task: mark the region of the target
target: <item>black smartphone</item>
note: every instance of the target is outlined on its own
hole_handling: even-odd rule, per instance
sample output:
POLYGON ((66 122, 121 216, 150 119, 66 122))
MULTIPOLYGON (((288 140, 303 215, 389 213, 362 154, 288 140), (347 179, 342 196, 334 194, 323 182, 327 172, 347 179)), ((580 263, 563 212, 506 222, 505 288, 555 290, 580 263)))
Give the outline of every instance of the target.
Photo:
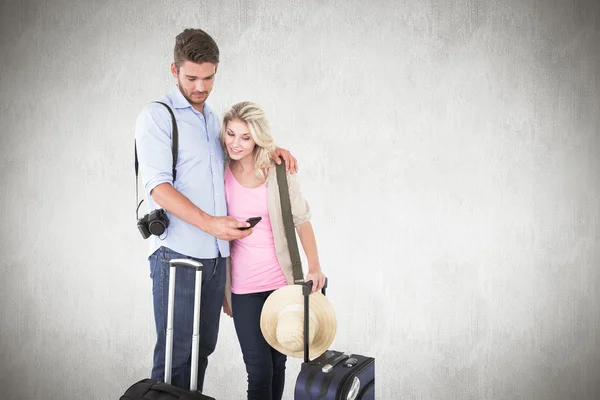
POLYGON ((250 227, 237 228, 237 229, 242 230, 246 230, 255 226, 258 222, 262 220, 262 217, 258 216, 260 217, 252 217, 247 219, 246 222, 250 223, 250 227))

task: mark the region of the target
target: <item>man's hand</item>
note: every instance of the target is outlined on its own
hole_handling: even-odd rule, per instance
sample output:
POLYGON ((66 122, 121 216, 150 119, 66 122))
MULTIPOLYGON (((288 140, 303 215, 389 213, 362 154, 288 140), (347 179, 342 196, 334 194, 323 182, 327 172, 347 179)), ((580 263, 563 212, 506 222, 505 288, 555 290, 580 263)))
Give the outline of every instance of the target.
POLYGON ((220 239, 228 241, 244 238, 252 234, 253 229, 241 231, 236 228, 250 227, 250 224, 244 221, 240 222, 231 216, 215 217, 207 214, 196 206, 186 197, 178 191, 169 183, 164 183, 157 186, 152 190, 151 194, 156 203, 180 219, 220 239))
POLYGON ((318 291, 322 289, 325 283, 326 277, 322 272, 320 268, 310 269, 309 267, 309 272, 306 277, 305 281, 309 281, 311 280, 313 281, 312 292, 314 292, 318 291))
POLYGON ((237 228, 245 228, 250 226, 250 224, 244 221, 238 221, 234 218, 230 216, 222 216, 220 217, 211 217, 201 229, 213 236, 219 239, 227 241, 242 239, 253 233, 253 228, 245 230, 240 230, 237 228))
POLYGON ((223 305, 223 312, 230 317, 232 317, 232 313, 231 308, 230 308, 226 298, 224 298, 223 305))
POLYGON ((278 165, 281 164, 280 156, 284 159, 286 167, 286 171, 292 173, 297 173, 298 169, 298 163, 296 159, 291 154, 288 150, 281 148, 275 148, 275 161, 278 165))

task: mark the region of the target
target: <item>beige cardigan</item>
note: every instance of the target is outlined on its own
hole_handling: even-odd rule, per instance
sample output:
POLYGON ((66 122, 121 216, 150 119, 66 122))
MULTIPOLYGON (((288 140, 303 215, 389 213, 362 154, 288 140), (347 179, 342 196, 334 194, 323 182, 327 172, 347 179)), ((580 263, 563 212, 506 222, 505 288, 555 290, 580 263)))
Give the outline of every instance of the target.
MULTIPOLYGON (((267 200, 268 211, 273 233, 277 259, 284 275, 289 284, 294 284, 291 259, 287 243, 283 221, 281 207, 280 198, 275 165, 270 168, 267 178, 267 200)), ((311 212, 308 204, 301 193, 300 186, 295 174, 286 173, 287 177, 294 226, 296 227, 310 220, 311 216, 311 212)), ((231 259, 227 256, 227 275, 225 291, 227 302, 231 307, 231 259)))

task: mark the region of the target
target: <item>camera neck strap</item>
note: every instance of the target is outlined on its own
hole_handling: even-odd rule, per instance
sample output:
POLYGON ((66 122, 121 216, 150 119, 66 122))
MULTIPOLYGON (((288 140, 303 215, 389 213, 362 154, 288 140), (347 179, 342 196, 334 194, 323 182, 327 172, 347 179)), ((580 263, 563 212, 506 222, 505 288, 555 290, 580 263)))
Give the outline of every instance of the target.
MULTIPOLYGON (((166 104, 162 102, 157 101, 154 103, 159 103, 166 107, 170 114, 172 119, 172 157, 173 161, 172 168, 172 178, 174 183, 176 179, 176 169, 178 153, 178 130, 176 121, 175 116, 171 108, 166 104)), ((138 212, 139 208, 144 200, 139 201, 138 179, 139 167, 139 163, 137 153, 137 146, 134 140, 135 169, 136 185, 136 220, 139 219, 138 212)))

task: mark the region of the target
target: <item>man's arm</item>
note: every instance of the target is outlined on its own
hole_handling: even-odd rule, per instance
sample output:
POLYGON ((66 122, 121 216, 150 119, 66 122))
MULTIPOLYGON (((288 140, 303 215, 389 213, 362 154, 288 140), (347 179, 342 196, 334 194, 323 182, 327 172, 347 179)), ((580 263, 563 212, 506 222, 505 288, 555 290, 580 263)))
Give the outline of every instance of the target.
POLYGON ((170 115, 164 106, 157 104, 149 104, 141 112, 136 122, 136 143, 141 173, 145 188, 149 191, 154 201, 168 212, 182 220, 222 240, 236 240, 247 236, 252 233, 252 229, 241 231, 236 228, 250 226, 245 222, 239 222, 232 217, 215 217, 208 215, 172 186, 172 171, 171 132, 172 121, 170 115))
POLYGON ((247 227, 251 224, 244 221, 241 222, 230 216, 222 217, 215 217, 206 213, 195 205, 186 197, 178 191, 169 183, 164 183, 157 186, 152 190, 151 195, 154 201, 170 213, 180 219, 220 239, 229 241, 239 239, 246 237, 252 233, 253 229, 250 229, 242 231, 236 228, 247 227))

